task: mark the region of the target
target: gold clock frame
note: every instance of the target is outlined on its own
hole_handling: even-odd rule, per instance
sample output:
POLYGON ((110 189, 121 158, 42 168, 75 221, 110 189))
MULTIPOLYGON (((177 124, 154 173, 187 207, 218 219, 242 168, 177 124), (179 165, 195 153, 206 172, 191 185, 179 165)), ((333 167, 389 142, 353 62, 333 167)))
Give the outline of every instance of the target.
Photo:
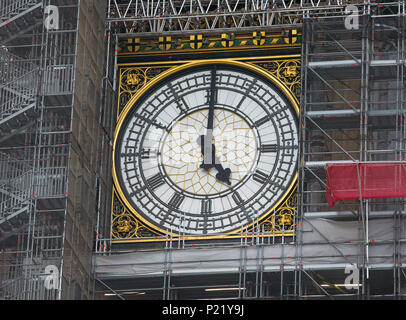
POLYGON ((155 84, 175 73, 189 68, 217 63, 236 66, 253 71, 269 80, 279 88, 292 105, 297 115, 299 116, 298 96, 300 88, 300 55, 277 56, 248 58, 191 60, 172 62, 163 62, 131 64, 119 64, 120 71, 119 104, 122 93, 128 93, 123 86, 124 78, 126 74, 128 84, 128 70, 143 70, 144 74, 143 79, 134 80, 135 88, 122 110, 117 106, 117 121, 114 133, 114 139, 112 157, 113 196, 111 216, 111 234, 113 243, 148 242, 175 240, 202 240, 232 238, 237 238, 250 233, 257 225, 263 225, 266 231, 272 228, 273 232, 268 232, 266 236, 292 236, 294 232, 294 224, 296 209, 296 202, 297 172, 288 188, 280 199, 273 207, 251 224, 224 234, 205 236, 184 235, 162 229, 151 223, 134 209, 124 195, 118 180, 115 165, 115 153, 118 135, 125 119, 135 103, 140 98, 155 84), (156 68, 160 71, 156 76, 148 78, 145 71, 156 68), (282 230, 276 230, 276 219, 278 219, 278 225, 282 226, 282 230), (274 66, 269 69, 270 64, 274 66), (282 72, 286 77, 282 77, 282 72))

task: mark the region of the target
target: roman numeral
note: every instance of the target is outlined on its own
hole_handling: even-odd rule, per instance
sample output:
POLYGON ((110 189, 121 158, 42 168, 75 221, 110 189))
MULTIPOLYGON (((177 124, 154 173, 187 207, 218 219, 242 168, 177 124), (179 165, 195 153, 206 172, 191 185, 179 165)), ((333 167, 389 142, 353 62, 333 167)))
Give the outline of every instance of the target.
POLYGON ((212 201, 211 199, 201 200, 201 213, 204 214, 210 214, 212 211, 212 201))
POLYGON ((149 159, 150 157, 150 150, 143 150, 141 153, 141 159, 149 159))
POLYGON ((120 156, 123 157, 131 157, 136 156, 136 153, 121 153, 120 156))
POLYGON ((238 192, 234 192, 232 195, 232 199, 234 200, 237 205, 239 205, 243 203, 243 200, 238 192))
POLYGON ((257 81, 255 78, 254 81, 250 83, 245 94, 241 99, 235 108, 236 110, 240 108, 243 103, 244 102, 251 91, 254 85, 255 85, 257 81))
POLYGON ((185 197, 184 195, 180 194, 175 192, 170 200, 168 204, 171 208, 175 209, 179 209, 179 208, 185 197))
POLYGON ((140 156, 142 160, 143 159, 146 159, 153 158, 157 156, 157 152, 156 150, 148 149, 144 149, 144 148, 139 152, 131 152, 133 150, 129 150, 130 152, 125 152, 120 154, 121 157, 130 157, 129 161, 133 161, 132 157, 136 157, 140 156))
POLYGON ((137 196, 138 198, 139 193, 140 193, 144 190, 140 189, 139 189, 134 188, 134 187, 136 185, 130 185, 131 189, 132 187, 134 191, 129 194, 130 197, 137 196))
POLYGON ((263 144, 262 146, 261 144, 260 151, 263 153, 277 152, 278 148, 278 145, 276 144, 263 144))
POLYGON ((254 123, 255 127, 259 127, 264 124, 268 122, 269 121, 269 117, 267 116, 264 117, 258 120, 254 123))
POLYGON ((168 86, 172 94, 175 98, 176 107, 178 108, 181 113, 182 113, 186 112, 187 108, 187 106, 186 102, 183 97, 179 97, 179 96, 171 84, 168 84, 168 86), (183 106, 182 104, 183 102, 183 106))
POLYGON ((144 115, 139 114, 135 116, 137 121, 139 120, 143 121, 148 124, 152 125, 158 128, 163 130, 168 131, 168 128, 167 128, 161 123, 155 120, 153 121, 144 116, 144 115))
POLYGON ((165 183, 165 182, 161 173, 158 173, 147 180, 147 185, 151 187, 152 189, 153 190, 159 187, 165 183))
POLYGON ((264 184, 268 179, 268 175, 265 173, 259 170, 257 170, 256 173, 254 173, 252 177, 253 177, 253 180, 262 184, 264 184))
POLYGON ((139 154, 141 157, 141 159, 146 159, 155 158, 157 155, 157 150, 148 149, 144 149, 144 147, 139 154))

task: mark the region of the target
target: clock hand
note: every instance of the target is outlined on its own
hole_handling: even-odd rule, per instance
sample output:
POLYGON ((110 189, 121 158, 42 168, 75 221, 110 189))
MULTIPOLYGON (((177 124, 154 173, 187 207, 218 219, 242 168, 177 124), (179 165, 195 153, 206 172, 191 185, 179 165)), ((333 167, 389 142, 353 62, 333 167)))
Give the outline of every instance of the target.
POLYGON ((221 164, 216 164, 215 167, 216 168, 218 172, 216 175, 216 179, 226 183, 229 185, 231 185, 230 177, 231 173, 231 171, 229 168, 225 168, 225 170, 221 164))
POLYGON ((214 107, 216 92, 216 85, 215 87, 216 81, 216 68, 214 67, 211 71, 211 83, 210 92, 209 107, 209 111, 207 125, 207 130, 213 130, 214 107))
MULTIPOLYGON (((231 185, 230 179, 231 171, 228 167, 224 169, 218 158, 215 155, 215 146, 212 142, 211 147, 211 162, 209 163, 203 163, 199 166, 207 171, 212 168, 214 167, 218 172, 216 175, 216 179, 223 182, 228 183, 226 184, 231 185)), ((204 158, 205 156, 205 143, 206 137, 203 135, 199 137, 197 142, 201 145, 201 151, 203 155, 204 158)))
POLYGON ((201 146, 201 152, 203 156, 203 163, 199 167, 207 171, 212 168, 214 167, 214 163, 215 159, 213 159, 215 155, 213 153, 213 147, 215 146, 210 147, 210 143, 207 143, 207 136, 203 135, 202 135, 197 139, 197 143, 201 146))
POLYGON ((210 146, 213 140, 213 133, 214 111, 214 105, 216 93, 215 80, 216 82, 216 68, 214 67, 211 71, 211 82, 210 89, 209 106, 207 122, 206 135, 204 135, 205 143, 200 145, 206 149, 202 153, 204 158, 203 161, 203 167, 214 163, 213 160, 215 160, 212 154, 212 149, 210 146))
POLYGON ((213 141, 213 134, 214 111, 214 107, 216 92, 215 82, 216 80, 216 66, 211 71, 211 84, 210 88, 209 109, 207 123, 207 128, 206 135, 203 135, 198 138, 198 142, 201 146, 201 150, 203 157, 203 163, 199 166, 206 171, 214 167, 218 172, 215 178, 230 185, 231 185, 230 179, 231 170, 228 168, 224 169, 219 160, 215 155, 215 147, 213 141))

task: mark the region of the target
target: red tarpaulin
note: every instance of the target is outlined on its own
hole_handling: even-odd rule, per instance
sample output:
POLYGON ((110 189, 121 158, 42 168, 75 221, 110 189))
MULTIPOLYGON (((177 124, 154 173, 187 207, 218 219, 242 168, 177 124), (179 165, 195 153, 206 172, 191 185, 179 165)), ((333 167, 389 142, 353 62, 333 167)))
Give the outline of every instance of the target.
POLYGON ((326 196, 329 204, 332 208, 337 201, 345 199, 355 199, 386 198, 406 197, 406 162, 357 162, 349 163, 326 164, 326 196))

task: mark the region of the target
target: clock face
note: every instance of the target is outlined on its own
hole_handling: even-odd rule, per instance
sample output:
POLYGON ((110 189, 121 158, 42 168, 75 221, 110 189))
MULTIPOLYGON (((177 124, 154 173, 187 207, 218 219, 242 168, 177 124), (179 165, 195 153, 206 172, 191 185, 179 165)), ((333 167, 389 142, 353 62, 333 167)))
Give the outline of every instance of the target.
POLYGON ((296 178, 298 149, 297 111, 290 101, 270 79, 252 69, 244 68, 238 65, 221 64, 211 65, 206 64, 176 72, 149 87, 147 91, 133 103, 118 126, 114 146, 114 166, 113 173, 116 177, 116 183, 131 210, 148 225, 161 231, 189 235, 212 235, 228 233, 249 225, 269 214, 287 194, 296 178))

